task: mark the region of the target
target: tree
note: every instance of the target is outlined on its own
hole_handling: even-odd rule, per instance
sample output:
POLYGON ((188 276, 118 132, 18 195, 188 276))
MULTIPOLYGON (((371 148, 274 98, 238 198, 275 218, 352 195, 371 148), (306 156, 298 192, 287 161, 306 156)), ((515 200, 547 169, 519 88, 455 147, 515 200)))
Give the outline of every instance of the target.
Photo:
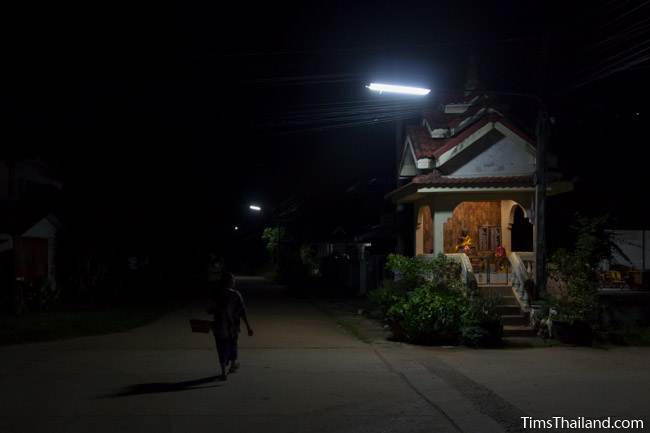
POLYGON ((262 235, 262 239, 266 242, 266 248, 269 253, 271 257, 272 263, 277 264, 279 260, 280 247, 280 243, 286 238, 286 229, 282 227, 276 226, 278 227, 269 227, 265 228, 262 235))

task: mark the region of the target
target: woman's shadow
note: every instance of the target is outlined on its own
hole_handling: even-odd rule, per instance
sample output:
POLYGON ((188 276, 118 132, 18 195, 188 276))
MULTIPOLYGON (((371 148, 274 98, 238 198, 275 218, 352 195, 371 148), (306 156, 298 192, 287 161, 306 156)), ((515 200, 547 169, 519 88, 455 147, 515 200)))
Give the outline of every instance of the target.
POLYGON ((219 376, 210 376, 204 378, 178 382, 160 382, 136 384, 128 386, 117 392, 101 396, 99 398, 111 398, 145 394, 184 391, 194 389, 203 389, 223 386, 220 384, 215 384, 207 386, 200 386, 218 380, 219 376))

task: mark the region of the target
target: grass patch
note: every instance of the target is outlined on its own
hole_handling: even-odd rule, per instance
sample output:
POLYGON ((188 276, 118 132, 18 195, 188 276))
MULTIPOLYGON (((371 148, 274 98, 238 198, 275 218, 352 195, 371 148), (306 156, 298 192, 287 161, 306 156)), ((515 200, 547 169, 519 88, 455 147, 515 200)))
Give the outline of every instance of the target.
POLYGON ((126 306, 100 311, 69 311, 39 312, 29 313, 21 317, 9 316, 0 316, 0 345, 6 345, 33 342, 38 342, 112 333, 127 331, 151 322, 165 314, 178 308, 179 303, 166 303, 158 305, 126 306))
POLYGON ((360 327, 356 324, 346 320, 338 319, 337 318, 336 323, 356 338, 361 341, 368 344, 372 342, 372 340, 362 333, 360 327))
POLYGON ((362 330, 362 326, 359 322, 360 318, 353 315, 353 313, 347 311, 343 311, 340 304, 338 308, 334 305, 320 302, 311 302, 312 306, 322 313, 331 318, 334 319, 335 323, 356 338, 361 341, 367 344, 372 343, 373 339, 367 336, 362 330))

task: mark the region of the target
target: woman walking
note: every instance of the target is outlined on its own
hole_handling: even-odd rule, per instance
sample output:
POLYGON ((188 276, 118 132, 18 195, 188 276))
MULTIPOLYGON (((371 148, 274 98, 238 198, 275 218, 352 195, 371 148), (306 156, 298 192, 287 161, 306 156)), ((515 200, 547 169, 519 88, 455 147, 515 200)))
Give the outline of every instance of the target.
POLYGON ((240 322, 242 318, 246 325, 249 337, 253 335, 253 331, 248 321, 245 305, 241 293, 234 289, 235 281, 234 277, 230 272, 225 272, 216 287, 213 299, 214 304, 208 308, 208 313, 213 314, 213 321, 212 330, 215 338, 221 370, 220 380, 227 380, 227 373, 233 373, 239 368, 238 355, 238 338, 240 330, 240 322))

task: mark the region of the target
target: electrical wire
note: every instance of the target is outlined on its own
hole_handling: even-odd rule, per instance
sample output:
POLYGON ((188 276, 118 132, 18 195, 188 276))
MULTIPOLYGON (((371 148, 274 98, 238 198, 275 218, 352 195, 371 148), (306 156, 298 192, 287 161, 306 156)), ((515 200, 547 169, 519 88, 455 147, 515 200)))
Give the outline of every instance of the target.
POLYGON ((401 46, 397 45, 362 47, 348 47, 344 48, 338 47, 312 49, 261 51, 218 54, 214 53, 203 55, 209 57, 218 55, 225 57, 260 57, 283 56, 306 55, 328 53, 340 53, 375 52, 393 50, 416 49, 429 49, 433 47, 446 47, 465 46, 486 45, 518 42, 532 40, 537 40, 541 37, 534 35, 528 35, 524 36, 516 36, 498 39, 464 40, 437 42, 431 42, 424 44, 416 44, 401 46))
POLYGON ((601 26, 601 30, 619 21, 623 18, 630 15, 631 14, 648 5, 650 5, 650 0, 646 0, 646 1, 630 10, 627 11, 621 15, 617 17, 611 21, 601 26))
POLYGON ((361 121, 376 120, 395 116, 404 113, 421 113, 421 107, 415 106, 410 106, 406 107, 377 108, 373 109, 358 109, 341 111, 339 110, 314 113, 298 113, 290 115, 286 114, 274 117, 272 120, 264 122, 267 126, 286 127, 300 125, 345 123, 361 121))
POLYGON ((347 128, 375 125, 394 122, 400 120, 407 120, 418 114, 415 112, 413 113, 401 113, 400 115, 388 116, 371 120, 347 122, 325 125, 321 125, 303 128, 299 128, 286 130, 265 131, 268 133, 275 135, 283 135, 313 132, 319 132, 347 128))
MULTIPOLYGON (((578 74, 577 82, 573 87, 578 88, 618 73, 641 65, 649 60, 650 42, 648 35, 650 31, 650 18, 645 18, 634 22, 588 47, 588 51, 598 54, 599 50, 603 54, 608 53, 605 57, 600 59, 594 64, 582 69, 578 74), (620 47, 621 43, 628 43, 634 40, 637 41, 630 46, 620 47)), ((626 11, 600 27, 600 31, 615 24, 619 24, 626 18, 630 18, 642 9, 650 4, 650 0, 646 1, 626 11)))

